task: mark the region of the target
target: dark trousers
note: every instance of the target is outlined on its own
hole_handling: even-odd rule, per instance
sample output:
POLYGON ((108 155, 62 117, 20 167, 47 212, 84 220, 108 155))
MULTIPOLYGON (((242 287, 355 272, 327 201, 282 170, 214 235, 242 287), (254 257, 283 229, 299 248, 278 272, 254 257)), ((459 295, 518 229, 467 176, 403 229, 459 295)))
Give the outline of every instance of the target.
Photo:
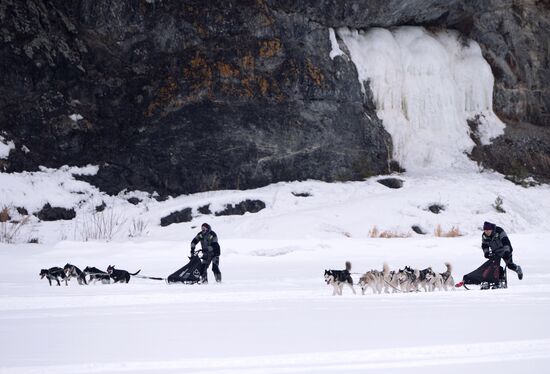
POLYGON ((204 253, 201 260, 202 264, 201 274, 201 278, 203 282, 208 282, 207 270, 212 262, 212 270, 215 276, 216 282, 221 282, 221 273, 219 267, 219 260, 220 256, 216 256, 207 252, 208 253, 204 253))
POLYGON ((513 271, 517 271, 517 265, 513 263, 512 254, 512 252, 505 252, 502 258, 506 264, 507 268, 513 271))

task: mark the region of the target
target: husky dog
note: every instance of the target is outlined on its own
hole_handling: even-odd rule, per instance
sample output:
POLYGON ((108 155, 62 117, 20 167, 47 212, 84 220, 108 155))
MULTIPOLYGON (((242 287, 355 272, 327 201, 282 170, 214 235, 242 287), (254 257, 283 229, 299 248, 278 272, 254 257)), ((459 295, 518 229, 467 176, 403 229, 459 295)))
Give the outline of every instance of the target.
POLYGON ((112 279, 113 279, 116 284, 117 282, 124 283, 128 283, 130 280, 131 276, 134 276, 138 274, 141 270, 136 271, 138 272, 132 273, 127 272, 129 271, 116 269, 115 270, 115 266, 109 265, 107 269, 107 272, 112 279))
POLYGON ((443 286, 443 279, 440 273, 437 273, 432 271, 431 273, 427 273, 426 276, 426 284, 429 291, 433 292, 437 288, 438 291, 441 291, 443 286))
POLYGON ((434 290, 431 287, 430 280, 434 279, 435 275, 435 273, 430 266, 427 268, 419 271, 419 287, 423 287, 421 288, 426 292, 430 291, 430 292, 434 290))
POLYGON ((399 270, 398 275, 398 279, 400 287, 402 292, 409 292, 418 291, 419 273, 419 269, 413 269, 406 265, 405 269, 399 270))
POLYGON ((377 270, 371 270, 362 275, 359 281, 360 286, 363 294, 364 295, 366 291, 369 287, 372 289, 373 293, 381 293, 384 286, 384 273, 377 270))
POLYGON ((350 274, 351 266, 351 262, 345 262, 346 270, 325 270, 324 277, 325 281, 328 285, 332 285, 334 289, 333 292, 333 296, 337 294, 342 295, 343 286, 346 284, 351 288, 354 294, 357 294, 353 286, 353 280, 350 274))
POLYGON ((389 294, 389 290, 390 286, 392 289, 392 293, 398 292, 399 291, 398 287, 399 285, 398 272, 394 271, 390 271, 387 263, 383 263, 383 272, 384 292, 389 294))
POLYGON ((69 281, 71 277, 75 277, 77 280, 79 285, 87 285, 86 278, 86 274, 83 272, 77 267, 71 264, 67 263, 64 267, 63 270, 69 281))
POLYGON ((449 288, 454 291, 454 281, 452 275, 451 276, 452 267, 450 263, 445 263, 447 270, 443 273, 437 273, 431 274, 427 277, 429 278, 428 283, 432 291, 433 291, 437 288, 440 292, 443 288, 446 292, 449 288))
POLYGON ((89 275, 89 282, 94 281, 94 285, 97 281, 101 281, 101 283, 106 284, 110 284, 110 278, 109 274, 94 267, 86 267, 83 272, 85 276, 89 275))
POLYGON ((443 290, 447 291, 449 287, 452 290, 454 290, 454 280, 451 273, 452 271, 452 265, 446 261, 445 265, 447 269, 444 273, 439 273, 442 278, 442 287, 445 289, 443 290))
POLYGON ((411 291, 419 292, 420 278, 420 270, 411 268, 412 267, 406 266, 405 271, 409 273, 411 275, 410 290, 411 291))
POLYGON ((41 269, 40 273, 39 274, 42 280, 45 276, 48 280, 51 287, 52 283, 52 279, 56 281, 58 286, 60 286, 60 283, 59 278, 60 278, 65 281, 66 286, 68 285, 67 280, 67 278, 62 268, 57 267, 53 267, 49 269, 41 269))

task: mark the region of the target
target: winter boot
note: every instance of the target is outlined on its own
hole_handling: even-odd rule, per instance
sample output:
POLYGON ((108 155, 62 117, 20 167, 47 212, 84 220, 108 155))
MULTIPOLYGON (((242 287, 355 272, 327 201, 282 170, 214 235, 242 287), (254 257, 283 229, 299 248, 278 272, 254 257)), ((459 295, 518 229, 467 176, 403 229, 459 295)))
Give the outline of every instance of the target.
POLYGON ((490 289, 490 285, 489 282, 482 282, 481 285, 480 290, 485 290, 490 289))
POLYGON ((522 271, 521 266, 517 265, 516 270, 516 272, 518 276, 519 280, 522 280, 523 276, 523 272, 522 271))

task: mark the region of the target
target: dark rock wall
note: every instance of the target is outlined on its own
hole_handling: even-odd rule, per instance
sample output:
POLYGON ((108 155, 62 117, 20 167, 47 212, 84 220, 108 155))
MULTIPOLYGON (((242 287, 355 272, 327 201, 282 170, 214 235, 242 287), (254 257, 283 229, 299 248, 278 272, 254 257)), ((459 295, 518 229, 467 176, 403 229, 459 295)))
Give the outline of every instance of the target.
POLYGON ((550 0, 512 1, 493 1, 473 2, 464 8, 472 15, 471 30, 466 22, 462 30, 480 43, 485 57, 491 66, 495 77, 494 104, 495 113, 507 124, 505 134, 494 141, 492 145, 477 147, 472 153, 472 158, 491 168, 503 173, 522 178, 533 176, 542 181, 550 182, 550 15, 550 0))
POLYGON ((276 11, 261 1, 156 1, 50 1, 30 0, 26 2, 3 0, 0 9, 2 25, 2 74, 8 77, 0 87, 1 126, 20 146, 24 144, 31 153, 13 152, 8 161, 7 170, 33 169, 39 164, 53 167, 65 164, 101 164, 97 177, 86 178, 112 194, 125 188, 157 191, 162 194, 176 194, 223 188, 249 188, 284 180, 318 179, 327 181, 357 179, 387 171, 390 139, 378 120, 369 120, 365 115, 363 100, 353 64, 341 58, 329 59, 330 44, 327 28, 300 15, 276 11), (67 117, 75 112, 84 118, 75 122, 67 117))
MULTIPOLYGON (((409 24, 456 28, 479 42, 496 76, 495 111, 508 123, 529 127, 534 140, 549 129, 548 68, 549 48, 548 1, 404 1, 274 0, 226 1, 0 0, 0 130, 18 146, 0 166, 8 171, 31 170, 44 166, 101 164, 99 175, 87 178, 110 194, 126 188, 177 194, 224 188, 251 188, 282 180, 318 179, 327 181, 356 179, 387 172, 392 142, 374 113, 373 103, 363 99, 354 65, 341 56, 331 60, 328 27, 348 26, 360 28, 409 24), (70 114, 79 114, 84 118, 72 120, 70 114), (31 151, 25 154, 23 144, 31 151)), ((505 151, 497 146, 479 148, 478 159, 491 167, 495 154, 505 151)), ((515 146, 523 135, 522 130, 506 134, 515 146)))

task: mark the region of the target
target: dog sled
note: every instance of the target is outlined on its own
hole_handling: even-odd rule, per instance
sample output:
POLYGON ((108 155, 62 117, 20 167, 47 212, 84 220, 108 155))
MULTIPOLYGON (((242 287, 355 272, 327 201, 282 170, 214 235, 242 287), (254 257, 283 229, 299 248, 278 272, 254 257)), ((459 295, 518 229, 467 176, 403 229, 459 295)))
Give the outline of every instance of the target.
POLYGON ((464 288, 469 289, 466 285, 480 285, 480 290, 507 288, 507 268, 500 265, 501 259, 500 257, 496 258, 490 259, 484 263, 477 269, 463 276, 463 281, 459 283, 455 286, 459 287, 463 286, 464 288))
POLYGON ((168 275, 167 282, 169 283, 173 283, 194 284, 200 282, 200 279, 202 267, 202 263, 200 258, 196 253, 189 257, 189 263, 184 266, 169 276, 168 275))

